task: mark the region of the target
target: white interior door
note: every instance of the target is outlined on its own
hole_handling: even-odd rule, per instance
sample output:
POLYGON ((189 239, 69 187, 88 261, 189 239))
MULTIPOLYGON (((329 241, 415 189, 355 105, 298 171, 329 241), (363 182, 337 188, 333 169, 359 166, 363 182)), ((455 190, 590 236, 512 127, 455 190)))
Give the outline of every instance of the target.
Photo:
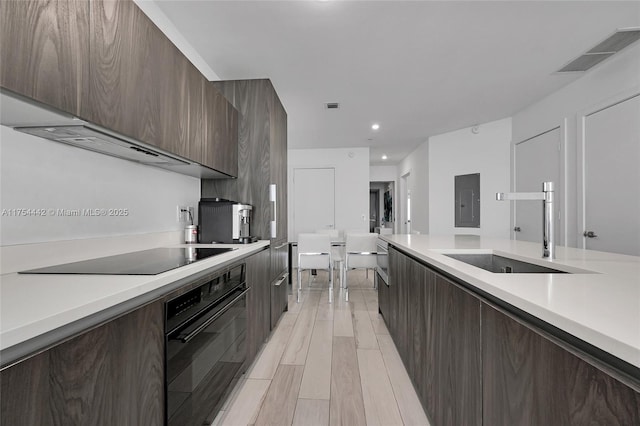
POLYGON ((295 168, 293 182, 294 189, 293 193, 294 199, 294 239, 299 233, 314 232, 319 229, 331 229, 335 227, 335 168, 295 168))
MULTIPOLYGON (((560 244, 560 211, 563 204, 560 190, 560 157, 561 135, 560 128, 556 128, 515 145, 515 192, 542 192, 542 182, 551 181, 555 184, 554 202, 555 214, 555 234, 556 242, 560 244)), ((515 222, 514 231, 515 239, 542 243, 543 201, 515 201, 515 222)))
POLYGON ((584 248, 640 256, 640 94, 632 98, 593 113, 585 117, 584 126, 584 221, 583 225, 584 232, 592 232, 595 237, 583 237, 584 248))
POLYGON ((400 180, 401 188, 400 187, 401 195, 401 233, 406 234, 411 234, 411 196, 409 187, 410 173, 407 173, 401 177, 401 182, 400 180))

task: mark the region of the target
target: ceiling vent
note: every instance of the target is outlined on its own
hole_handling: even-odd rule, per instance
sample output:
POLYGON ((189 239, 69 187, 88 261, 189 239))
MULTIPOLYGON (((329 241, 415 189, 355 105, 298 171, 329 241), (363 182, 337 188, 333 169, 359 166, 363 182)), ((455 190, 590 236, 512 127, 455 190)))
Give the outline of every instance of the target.
POLYGON ((325 103, 325 108, 328 109, 339 109, 340 105, 339 103, 335 102, 328 102, 330 103, 325 103))
POLYGON ((624 29, 620 29, 604 40, 599 43, 582 55, 570 62, 558 71, 556 71, 561 73, 568 72, 584 72, 603 61, 640 39, 640 28, 628 28, 624 29))

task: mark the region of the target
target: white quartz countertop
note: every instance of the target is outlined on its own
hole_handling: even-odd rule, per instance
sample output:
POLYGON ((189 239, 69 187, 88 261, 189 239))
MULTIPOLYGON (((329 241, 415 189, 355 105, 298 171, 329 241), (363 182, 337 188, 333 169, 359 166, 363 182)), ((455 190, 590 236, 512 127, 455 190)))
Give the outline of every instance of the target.
POLYGON ((197 244, 188 246, 183 244, 167 245, 167 247, 232 247, 238 249, 198 261, 191 264, 156 275, 49 275, 8 273, 0 276, 0 350, 4 351, 72 324, 76 324, 76 329, 82 329, 82 322, 93 315, 104 313, 108 316, 109 311, 126 304, 130 308, 146 303, 150 295, 159 295, 172 291, 175 283, 188 277, 222 265, 227 264, 256 252, 269 245, 269 241, 260 241, 252 244, 242 245, 229 245, 219 244, 213 245, 197 244))
POLYGON ((640 368, 640 257, 563 247, 557 247, 557 258, 552 261, 541 258, 541 244, 518 241, 470 236, 385 235, 380 237, 409 254, 449 274, 593 345, 635 366, 640 368), (565 274, 508 274, 492 273, 446 256, 442 253, 492 253, 573 273, 565 274))

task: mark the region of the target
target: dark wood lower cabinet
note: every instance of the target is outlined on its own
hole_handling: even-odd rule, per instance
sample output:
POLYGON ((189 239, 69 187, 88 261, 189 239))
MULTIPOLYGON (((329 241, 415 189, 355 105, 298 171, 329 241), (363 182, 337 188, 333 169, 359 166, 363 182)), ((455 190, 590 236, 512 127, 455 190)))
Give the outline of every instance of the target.
POLYGON ((435 387, 436 361, 437 357, 436 351, 437 345, 435 340, 434 319, 436 305, 435 292, 436 287, 435 280, 435 273, 417 262, 411 262, 410 267, 410 274, 413 278, 413 283, 408 290, 409 324, 410 344, 408 360, 408 371, 413 380, 417 393, 423 402, 425 409, 428 413, 434 413, 436 406, 434 387, 435 387))
POLYGON ((406 366, 408 364, 409 338, 408 290, 412 283, 412 279, 410 275, 410 259, 395 249, 390 248, 388 257, 389 263, 389 315, 388 324, 390 333, 401 357, 406 366))
POLYGON ((640 392, 575 355, 567 344, 553 340, 538 332, 536 327, 495 308, 484 299, 434 270, 390 246, 389 255, 390 288, 379 286, 379 306, 394 341, 432 425, 519 425, 640 425, 640 392))
POLYGON ((246 261, 247 271, 246 279, 248 284, 251 288, 247 296, 247 359, 246 366, 250 365, 255 358, 262 344, 269 335, 271 322, 270 303, 271 292, 269 276, 270 264, 270 251, 267 249, 248 257, 246 261))
POLYGON ((0 372, 1 391, 0 416, 2 424, 11 425, 161 425, 164 421, 164 356, 163 307, 161 302, 155 302, 114 320, 0 372))
POLYGON ((482 307, 483 367, 483 423, 490 425, 640 425, 640 394, 627 386, 505 314, 483 303, 482 307))
POLYGON ((435 425, 482 425, 482 403, 480 339, 480 300, 437 273, 435 284, 435 301, 433 319, 434 336, 430 340, 435 345, 434 382, 434 409, 431 415, 435 425))

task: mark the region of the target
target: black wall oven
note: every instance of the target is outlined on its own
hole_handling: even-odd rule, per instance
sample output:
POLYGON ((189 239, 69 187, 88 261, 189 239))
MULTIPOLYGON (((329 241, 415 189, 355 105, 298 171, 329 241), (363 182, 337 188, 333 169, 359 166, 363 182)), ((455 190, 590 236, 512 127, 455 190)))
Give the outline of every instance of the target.
POLYGON ((166 425, 199 425, 212 423, 227 395, 242 372, 246 357, 247 311, 246 297, 248 290, 245 278, 245 263, 199 281, 194 288, 166 302, 165 307, 166 369, 165 373, 166 425))

